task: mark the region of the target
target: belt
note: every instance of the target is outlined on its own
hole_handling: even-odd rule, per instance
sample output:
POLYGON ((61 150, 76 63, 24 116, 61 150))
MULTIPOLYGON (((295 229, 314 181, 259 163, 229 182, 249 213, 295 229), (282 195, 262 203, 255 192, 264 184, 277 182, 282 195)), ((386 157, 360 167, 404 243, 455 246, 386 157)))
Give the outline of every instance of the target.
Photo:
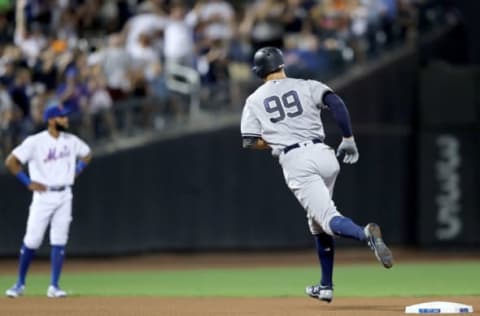
MULTIPOLYGON (((304 143, 302 142, 298 143, 297 143, 284 147, 283 150, 284 154, 285 154, 294 149, 299 148, 301 147, 301 143, 304 143)), ((322 143, 324 142, 320 139, 318 138, 316 138, 311 140, 311 142, 314 144, 322 143)))
POLYGON ((65 190, 66 189, 70 187, 71 186, 49 186, 48 189, 48 191, 60 192, 65 190))

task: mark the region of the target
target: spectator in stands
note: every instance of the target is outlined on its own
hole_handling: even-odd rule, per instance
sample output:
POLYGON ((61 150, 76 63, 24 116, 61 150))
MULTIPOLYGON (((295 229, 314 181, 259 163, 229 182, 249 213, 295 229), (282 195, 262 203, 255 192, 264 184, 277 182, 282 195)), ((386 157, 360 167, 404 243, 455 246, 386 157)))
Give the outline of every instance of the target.
MULTIPOLYGON (((351 62, 363 61, 379 53, 396 40, 415 37, 417 28, 428 29, 432 24, 444 21, 445 4, 438 0, 256 0, 245 4, 234 2, 237 10, 233 9, 231 2, 223 0, 202 0, 194 2, 181 0, 19 0, 0 13, 0 82, 3 86, 2 99, 11 98, 13 106, 2 104, 0 123, 2 138, 0 147, 8 147, 42 124, 41 113, 46 103, 60 99, 77 113, 71 119, 72 128, 92 126, 88 121, 91 116, 101 125, 99 130, 114 131, 116 126, 126 127, 125 124, 95 119, 113 109, 142 114, 143 127, 150 127, 152 113, 167 108, 176 116, 188 112, 171 99, 189 99, 188 89, 179 97, 168 80, 168 64, 172 62, 191 67, 194 74, 201 77, 204 104, 217 108, 241 99, 242 90, 248 90, 251 83, 250 57, 257 47, 269 45, 283 47, 285 42, 285 58, 287 65, 296 59, 297 75, 313 72, 324 81, 351 62), (107 36, 114 29, 122 33, 107 36), (104 39, 108 39, 108 46, 103 48, 104 39), (124 108, 120 102, 129 103, 124 108), (193 9, 185 4, 194 4, 193 9), (107 88, 110 98, 104 93, 107 88), (16 23, 10 23, 14 16, 16 23)), ((109 132, 96 134, 101 137, 109 132)))
POLYGON ((169 0, 147 0, 143 1, 138 1, 138 3, 136 7, 137 12, 157 12, 164 15, 168 10, 169 4, 169 0))
POLYGON ((12 150, 14 142, 15 130, 14 132, 15 106, 10 96, 6 87, 0 82, 0 139, 2 139, 2 142, 0 142, 0 157, 4 158, 6 154, 12 150))
POLYGON ((22 119, 22 125, 24 128, 23 132, 26 133, 30 131, 29 127, 30 111, 30 99, 32 94, 31 83, 31 74, 28 68, 19 68, 15 73, 14 82, 10 85, 9 90, 10 96, 16 106, 20 112, 20 115, 22 119))
POLYGON ((122 38, 120 34, 115 33, 110 35, 108 38, 108 46, 97 53, 98 62, 102 70, 103 75, 106 80, 106 86, 114 102, 115 101, 124 100, 130 92, 132 88, 132 58, 123 45, 122 38))
POLYGON ((207 42, 208 46, 203 47, 199 59, 199 68, 202 82, 205 87, 203 98, 208 101, 210 107, 217 108, 225 106, 228 104, 230 94, 228 81, 229 83, 229 48, 224 40, 211 40, 207 42))
POLYGON ((347 5, 345 0, 329 0, 320 2, 312 8, 311 14, 312 28, 313 32, 317 35, 323 44, 327 42, 330 48, 338 47, 342 46, 348 36, 349 26, 349 15, 347 5))
POLYGON ((116 138, 117 132, 113 111, 113 101, 109 93, 106 88, 106 83, 99 69, 98 73, 94 73, 88 80, 88 102, 87 115, 90 119, 88 121, 89 134, 94 135, 96 139, 100 138, 99 135, 103 133, 107 134, 112 138, 116 138), (98 120, 102 120, 106 128, 104 132, 100 127, 99 129, 100 124, 96 124, 98 120))
POLYGON ((67 69, 63 76, 64 78, 62 83, 60 83, 56 91, 56 98, 62 106, 71 112, 69 120, 70 121, 71 129, 80 134, 85 138, 88 138, 88 134, 89 130, 85 127, 88 125, 88 117, 85 115, 88 103, 88 91, 85 83, 80 81, 80 70, 73 67, 67 69))
POLYGON ((149 81, 156 76, 158 76, 162 69, 159 55, 154 47, 152 38, 146 33, 142 33, 138 38, 140 45, 136 46, 134 52, 131 51, 131 56, 133 61, 132 72, 132 88, 131 95, 134 99, 135 104, 141 104, 141 106, 134 106, 135 111, 142 110, 142 123, 145 127, 149 125, 146 118, 147 114, 151 112, 151 103, 145 99, 149 94, 149 81))
POLYGON ((156 63, 160 61, 160 54, 156 50, 153 43, 154 40, 152 35, 150 35, 147 33, 141 33, 138 38, 138 44, 134 46, 135 47, 129 51, 130 55, 132 58, 135 68, 141 70, 142 72, 152 64, 156 63))
POLYGON ((78 17, 77 13, 76 8, 72 7, 68 7, 58 13, 60 14, 56 29, 55 30, 56 38, 64 40, 71 45, 74 45, 78 40, 78 17))
POLYGON ((197 32, 199 33, 198 38, 210 40, 224 40, 229 41, 232 37, 234 33, 234 21, 235 16, 233 8, 229 2, 222 0, 204 0, 196 3, 194 9, 189 12, 186 18, 188 23, 196 28, 197 32))
POLYGON ((153 111, 153 105, 150 99, 146 98, 151 96, 150 82, 162 74, 163 69, 161 60, 163 51, 163 34, 168 21, 167 17, 159 5, 152 5, 153 13, 142 13, 132 18, 128 23, 126 27, 127 37, 126 48, 132 59, 131 78, 132 87, 131 92, 132 101, 135 105, 133 108, 136 114, 140 113, 141 119, 140 121, 143 127, 151 126, 152 122, 149 116, 153 111))
POLYGON ((201 77, 202 89, 202 100, 208 100, 208 106, 214 108, 223 107, 227 106, 230 94, 229 79, 230 50, 235 28, 235 12, 232 6, 229 2, 222 0, 205 0, 197 3, 193 9, 187 15, 186 19, 188 23, 194 27, 196 44, 198 53, 197 64, 197 69, 201 77))
POLYGON ((28 23, 32 23, 36 22, 42 25, 48 25, 51 23, 52 17, 51 3, 48 1, 36 0, 28 0, 25 4, 24 10, 25 14, 26 22, 28 23))
POLYGON ((10 43, 13 41, 13 37, 11 35, 13 32, 11 23, 9 23, 8 19, 5 13, 0 13, 0 46, 2 46, 10 43))
POLYGON ((166 68, 172 63, 190 67, 194 67, 195 51, 195 46, 192 26, 188 24, 185 18, 186 17, 187 9, 184 3, 180 1, 175 1, 170 8, 169 21, 165 29, 164 42, 165 44, 164 49, 164 53, 166 68))
POLYGON ((357 0, 353 1, 349 11, 350 19, 350 37, 348 43, 352 48, 354 53, 354 57, 355 61, 360 62, 365 62, 367 59, 368 44, 369 18, 369 9, 364 0, 357 0))
POLYGON ((27 61, 29 65, 33 65, 43 48, 45 48, 47 44, 47 40, 46 36, 42 32, 41 25, 37 23, 32 23, 28 29, 26 24, 25 9, 27 2, 26 0, 18 0, 16 3, 16 12, 15 43, 21 50, 26 57, 27 61))
POLYGON ((14 82, 15 71, 16 69, 16 65, 19 61, 15 56, 8 52, 11 51, 12 46, 8 46, 4 49, 4 53, 0 61, 1 62, 1 66, 0 83, 8 87, 14 82))
POLYGON ((85 72, 87 68, 86 61, 86 56, 84 52, 76 51, 71 62, 65 67, 63 74, 63 81, 58 86, 56 92, 58 98, 61 104, 72 113, 79 113, 86 108, 86 97, 87 95, 86 82, 81 80, 86 77, 85 72))
POLYGON ((285 66, 287 70, 292 76, 303 77, 315 76, 316 77, 328 75, 331 71, 331 65, 329 60, 323 49, 321 49, 318 37, 313 34, 306 33, 301 35, 290 36, 285 39, 285 47, 284 54, 285 66))
POLYGON ((30 117, 32 125, 32 133, 36 133, 44 129, 45 129, 45 123, 43 117, 44 110, 48 102, 49 104, 49 99, 53 97, 49 90, 48 93, 45 89, 45 91, 40 91, 32 97, 31 102, 31 106, 30 117))
POLYGON ((163 33, 168 21, 166 14, 160 7, 154 5, 154 11, 144 12, 134 16, 128 21, 123 31, 125 39, 125 46, 128 53, 130 53, 133 58, 144 53, 147 40, 149 48, 153 49, 157 57, 160 58, 163 50, 163 33))
POLYGON ((308 10, 304 0, 286 0, 285 10, 283 14, 283 18, 284 30, 286 34, 296 34, 306 32, 306 30, 309 26, 308 15, 308 10))
POLYGON ((51 47, 44 50, 36 62, 33 68, 33 80, 34 82, 42 84, 48 92, 55 91, 57 84, 58 71, 57 66, 55 62, 55 53, 52 47, 51 47))
POLYGON ((397 19, 396 23, 399 29, 398 32, 398 38, 401 42, 406 39, 411 40, 415 39, 417 32, 417 16, 418 14, 412 4, 412 0, 398 0, 398 12, 397 19))
POLYGON ((78 27, 79 30, 87 30, 94 29, 99 23, 99 17, 101 1, 95 0, 81 0, 83 1, 78 1, 80 5, 77 5, 77 9, 78 27))
POLYGON ((381 7, 382 5, 382 9, 380 13, 381 28, 385 37, 385 45, 388 46, 393 44, 394 38, 394 29, 395 20, 397 19, 398 9, 397 5, 398 0, 382 0, 381 7))
POLYGON ((249 37, 252 47, 252 54, 260 48, 267 46, 272 46, 280 48, 280 49, 284 47, 283 39, 285 30, 283 15, 286 9, 286 4, 284 1, 274 0, 258 0, 248 8, 243 21, 241 23, 240 28, 243 35, 249 37))

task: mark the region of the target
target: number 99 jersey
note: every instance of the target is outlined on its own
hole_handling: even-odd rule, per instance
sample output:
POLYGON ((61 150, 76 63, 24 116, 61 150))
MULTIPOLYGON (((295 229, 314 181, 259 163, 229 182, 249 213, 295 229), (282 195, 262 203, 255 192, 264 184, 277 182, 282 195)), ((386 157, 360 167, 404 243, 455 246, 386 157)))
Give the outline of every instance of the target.
POLYGON ((323 140, 325 136, 320 114, 323 107, 323 97, 326 92, 332 91, 329 87, 319 81, 290 78, 267 81, 249 96, 243 109, 241 124, 241 131, 242 137, 260 137, 270 145, 273 155, 277 156, 284 147, 293 144, 318 138, 323 140))

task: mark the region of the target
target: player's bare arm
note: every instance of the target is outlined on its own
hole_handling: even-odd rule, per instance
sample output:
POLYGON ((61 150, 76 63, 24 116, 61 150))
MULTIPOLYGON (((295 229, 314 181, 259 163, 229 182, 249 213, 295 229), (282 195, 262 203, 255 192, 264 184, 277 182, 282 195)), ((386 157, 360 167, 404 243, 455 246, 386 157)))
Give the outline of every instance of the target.
POLYGON ((242 142, 243 149, 244 148, 260 150, 265 150, 270 149, 270 147, 262 138, 254 137, 243 137, 242 142))
POLYGON ((25 184, 29 190, 33 191, 37 191, 42 192, 47 190, 46 186, 42 184, 37 182, 31 181, 30 180, 23 171, 21 162, 12 154, 10 154, 7 158, 5 162, 5 164, 8 170, 25 184))

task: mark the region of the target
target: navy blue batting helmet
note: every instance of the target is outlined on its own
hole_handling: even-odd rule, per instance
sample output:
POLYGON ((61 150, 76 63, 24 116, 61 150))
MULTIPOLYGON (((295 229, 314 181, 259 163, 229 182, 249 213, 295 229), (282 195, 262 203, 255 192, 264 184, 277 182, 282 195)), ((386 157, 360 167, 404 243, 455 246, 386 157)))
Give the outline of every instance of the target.
POLYGON ((263 47, 258 50, 255 54, 253 59, 253 66, 252 70, 257 76, 261 78, 265 78, 269 74, 277 71, 284 68, 284 64, 283 55, 280 49, 273 47, 263 47))

